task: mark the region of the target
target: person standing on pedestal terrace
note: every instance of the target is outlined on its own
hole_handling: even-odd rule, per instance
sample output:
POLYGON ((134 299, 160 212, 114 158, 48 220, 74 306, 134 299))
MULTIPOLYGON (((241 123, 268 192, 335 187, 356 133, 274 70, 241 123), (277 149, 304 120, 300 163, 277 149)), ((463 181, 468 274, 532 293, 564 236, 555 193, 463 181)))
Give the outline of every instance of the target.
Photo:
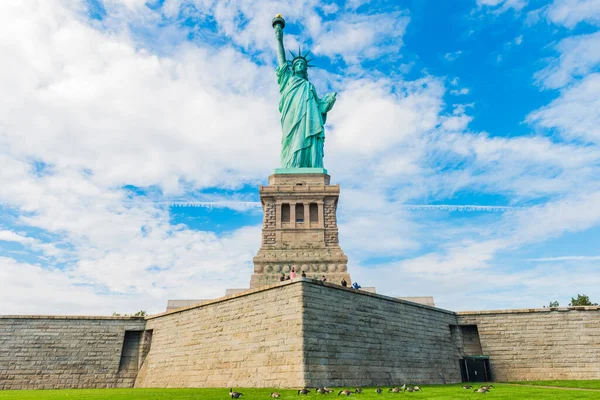
POLYGON ((292 279, 292 280, 296 278, 296 273, 294 268, 293 267, 290 273, 290 279, 292 279))
POLYGON ((278 66, 276 70, 281 97, 279 105, 279 110, 281 114, 282 134, 281 168, 323 168, 324 144, 324 125, 328 114, 336 100, 336 93, 330 93, 319 99, 315 87, 308 79, 307 71, 311 60, 307 59, 308 52, 303 55, 300 50, 297 55, 290 52, 293 58, 291 62, 287 60, 283 43, 283 30, 285 23, 281 15, 277 15, 273 21, 273 26, 277 40, 278 66))

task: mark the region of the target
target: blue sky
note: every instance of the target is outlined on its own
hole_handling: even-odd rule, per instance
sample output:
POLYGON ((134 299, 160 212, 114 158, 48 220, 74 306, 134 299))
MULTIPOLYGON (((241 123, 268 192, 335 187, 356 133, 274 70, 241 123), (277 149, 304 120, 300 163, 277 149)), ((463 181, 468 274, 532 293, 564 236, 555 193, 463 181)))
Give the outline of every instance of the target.
POLYGON ((439 307, 458 310, 539 307, 557 299, 564 306, 580 292, 600 300, 600 0, 320 1, 102 0, 29 0, 4 4, 0 13, 0 49, 8 61, 0 69, 0 314, 99 314, 163 310, 168 299, 216 298, 228 288, 249 286, 253 257, 260 245, 261 212, 257 190, 278 165, 280 139, 275 42, 270 20, 278 12, 286 17, 285 42, 288 49, 309 49, 316 57, 309 75, 319 92, 338 91, 338 99, 326 126, 325 166, 342 191, 339 207, 340 238, 353 280, 392 296, 433 295, 439 307))

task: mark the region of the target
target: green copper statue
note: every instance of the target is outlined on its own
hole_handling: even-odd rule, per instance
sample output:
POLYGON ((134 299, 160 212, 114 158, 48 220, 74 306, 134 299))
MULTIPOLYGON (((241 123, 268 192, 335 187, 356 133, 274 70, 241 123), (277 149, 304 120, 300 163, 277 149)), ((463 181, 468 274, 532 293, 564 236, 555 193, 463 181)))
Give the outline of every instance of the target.
POLYGON ((293 58, 290 63, 286 58, 283 42, 283 29, 285 25, 284 20, 279 13, 273 20, 273 25, 278 43, 278 66, 276 70, 281 96, 279 107, 283 134, 282 139, 281 168, 323 168, 324 127, 327 115, 335 103, 336 93, 326 94, 323 99, 319 99, 315 87, 308 79, 307 70, 311 60, 307 59, 308 52, 303 55, 301 51, 296 55, 290 52, 293 58))

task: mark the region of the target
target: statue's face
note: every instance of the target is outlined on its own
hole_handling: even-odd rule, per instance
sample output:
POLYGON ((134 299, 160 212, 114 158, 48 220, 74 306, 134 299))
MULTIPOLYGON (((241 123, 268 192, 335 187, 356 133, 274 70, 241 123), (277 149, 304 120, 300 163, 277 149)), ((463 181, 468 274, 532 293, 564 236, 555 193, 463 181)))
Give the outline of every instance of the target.
POLYGON ((305 73, 307 70, 306 62, 304 60, 300 59, 295 62, 293 66, 293 69, 295 73, 305 73))

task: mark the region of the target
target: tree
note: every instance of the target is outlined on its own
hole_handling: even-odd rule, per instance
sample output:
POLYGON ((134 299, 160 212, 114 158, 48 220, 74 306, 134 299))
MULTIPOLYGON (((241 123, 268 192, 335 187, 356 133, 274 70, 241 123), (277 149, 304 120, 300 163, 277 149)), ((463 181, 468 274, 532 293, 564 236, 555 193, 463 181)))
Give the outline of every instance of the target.
POLYGON ((599 305, 596 303, 592 303, 587 295, 583 294, 579 294, 578 293, 577 298, 572 298, 570 303, 569 306, 592 306, 599 305))
POLYGON ((555 307, 559 307, 559 302, 557 301, 552 301, 550 302, 548 307, 552 308, 555 307))
POLYGON ((141 310, 133 314, 122 314, 115 312, 113 312, 112 316, 147 316, 147 312, 145 310, 141 310))

